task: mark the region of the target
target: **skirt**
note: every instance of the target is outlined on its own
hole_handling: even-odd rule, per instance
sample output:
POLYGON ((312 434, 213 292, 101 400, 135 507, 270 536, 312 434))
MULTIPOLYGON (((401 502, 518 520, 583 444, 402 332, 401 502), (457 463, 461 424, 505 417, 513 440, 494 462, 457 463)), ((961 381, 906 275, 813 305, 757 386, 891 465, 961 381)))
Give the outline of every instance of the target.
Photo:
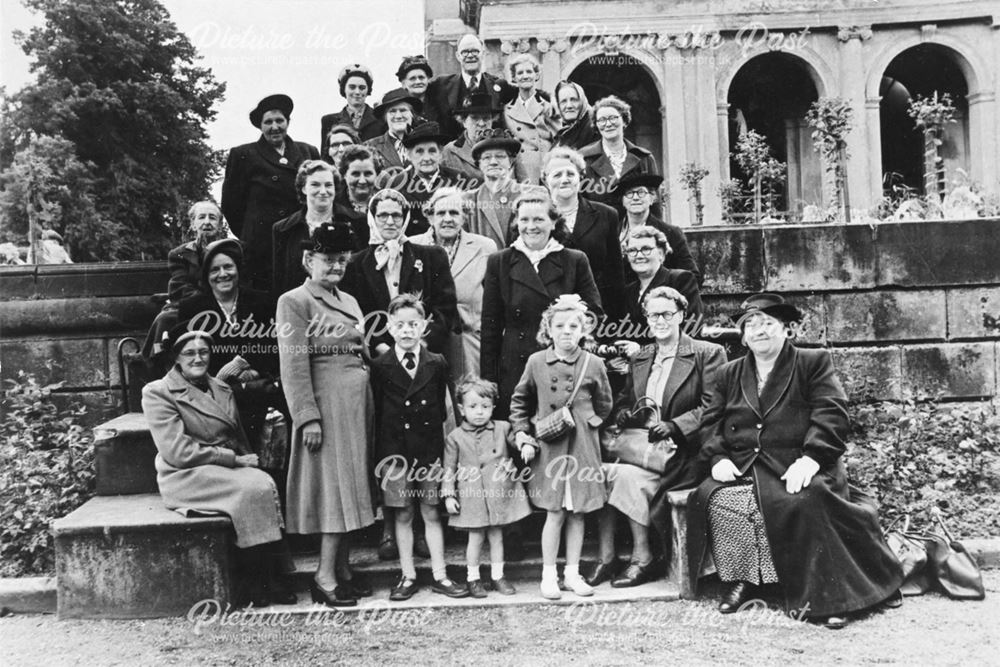
POLYGON ((713 556, 720 580, 724 582, 745 581, 755 585, 777 583, 778 579, 762 516, 759 509, 752 482, 747 481, 720 488, 712 495, 708 507, 709 531, 713 556))
POLYGON ((609 496, 607 503, 620 511, 631 520, 643 526, 650 526, 650 504, 660 484, 661 475, 630 464, 614 463, 603 463, 606 479, 606 485, 609 496))

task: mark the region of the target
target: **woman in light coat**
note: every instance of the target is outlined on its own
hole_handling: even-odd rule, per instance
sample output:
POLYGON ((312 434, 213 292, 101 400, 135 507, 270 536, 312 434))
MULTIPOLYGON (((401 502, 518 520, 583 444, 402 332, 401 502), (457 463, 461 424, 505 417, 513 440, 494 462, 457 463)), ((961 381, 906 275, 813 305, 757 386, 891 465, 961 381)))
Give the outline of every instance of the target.
POLYGON ((521 149, 515 163, 515 177, 520 182, 535 184, 540 182, 542 158, 551 147, 561 123, 557 108, 537 88, 540 72, 540 63, 531 54, 518 54, 510 59, 507 66, 510 77, 519 92, 518 96, 504 106, 504 122, 506 127, 521 143, 521 149))

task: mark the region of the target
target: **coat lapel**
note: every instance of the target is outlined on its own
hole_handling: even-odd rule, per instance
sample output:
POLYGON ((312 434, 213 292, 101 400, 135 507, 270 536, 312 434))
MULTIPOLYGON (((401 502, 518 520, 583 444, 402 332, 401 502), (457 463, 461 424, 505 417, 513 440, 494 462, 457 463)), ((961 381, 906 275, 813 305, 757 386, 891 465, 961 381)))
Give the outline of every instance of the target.
POLYGON ((359 314, 349 309, 341 299, 328 290, 320 286, 310 279, 305 282, 306 288, 314 297, 323 301, 326 306, 333 310, 342 314, 356 322, 360 321, 359 314))
MULTIPOLYGON (((431 379, 433 375, 433 370, 427 360, 428 351, 426 347, 422 347, 419 354, 417 366, 414 377, 410 383, 407 393, 407 397, 412 395, 424 387, 431 379)), ((406 373, 405 368, 402 372, 406 373)))
POLYGON ((667 409, 680 387, 684 384, 695 368, 695 357, 690 338, 682 334, 679 341, 675 359, 668 377, 660 403, 663 410, 667 409))
POLYGON ((655 352, 647 348, 642 351, 635 359, 632 372, 633 382, 633 406, 629 406, 630 410, 639 399, 646 395, 646 387, 654 358, 655 352))
POLYGON ((745 401, 757 415, 758 417, 762 417, 756 379, 756 367, 752 353, 748 353, 743 359, 741 365, 740 384, 742 393, 745 401))
POLYGON ((577 217, 572 235, 574 243, 578 248, 581 246, 580 241, 586 236, 596 223, 596 216, 593 208, 587 199, 580 196, 577 217))
POLYGON ((463 238, 454 256, 451 267, 451 271, 453 278, 457 278, 464 268, 468 266, 473 260, 477 258, 482 251, 480 247, 476 244, 475 240, 463 234, 463 238))
POLYGON ((192 388, 176 368, 170 371, 167 376, 167 383, 170 390, 175 393, 178 404, 182 404, 197 412, 220 421, 235 429, 239 426, 229 413, 227 408, 232 396, 232 390, 225 384, 213 378, 209 378, 214 398, 205 392, 192 388))
POLYGON ((376 269, 374 246, 369 246, 362 259, 361 269, 367 283, 371 290, 371 294, 375 303, 388 303, 389 299, 389 294, 383 273, 376 269))
POLYGON ((414 270, 416 258, 414 249, 412 243, 408 242, 403 244, 402 252, 400 256, 400 264, 399 293, 410 292, 409 286, 409 282, 414 270))
MULTIPOLYGON (((499 206, 495 205, 499 202, 499 197, 494 197, 486 185, 482 185, 476 195, 476 210, 482 211, 485 215, 490 226, 498 239, 505 239, 506 233, 500 220, 499 215, 499 206)), ((502 196, 506 189, 499 191, 498 195, 502 196)))
MULTIPOLYGON (((547 257, 540 263, 539 272, 536 272, 528 258, 522 252, 514 250, 511 254, 510 276, 512 280, 517 281, 543 295, 548 299, 550 296, 545 283, 540 275, 540 271, 550 263, 551 255, 547 257)), ((559 270, 560 276, 562 272, 560 265, 559 270)))
POLYGON ((776 361, 773 369, 764 387, 760 397, 760 407, 763 412, 762 416, 766 417, 769 412, 778 404, 783 396, 788 390, 797 360, 797 349, 786 341, 776 361))

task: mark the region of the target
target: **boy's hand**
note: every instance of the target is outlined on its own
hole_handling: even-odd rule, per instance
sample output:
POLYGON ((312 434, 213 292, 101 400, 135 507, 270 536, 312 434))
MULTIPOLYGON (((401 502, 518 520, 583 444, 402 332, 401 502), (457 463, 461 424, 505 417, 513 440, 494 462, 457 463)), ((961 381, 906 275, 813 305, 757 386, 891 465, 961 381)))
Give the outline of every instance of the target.
POLYGON ((457 498, 449 496, 445 498, 445 506, 446 510, 449 515, 455 515, 459 514, 460 509, 460 505, 457 498))

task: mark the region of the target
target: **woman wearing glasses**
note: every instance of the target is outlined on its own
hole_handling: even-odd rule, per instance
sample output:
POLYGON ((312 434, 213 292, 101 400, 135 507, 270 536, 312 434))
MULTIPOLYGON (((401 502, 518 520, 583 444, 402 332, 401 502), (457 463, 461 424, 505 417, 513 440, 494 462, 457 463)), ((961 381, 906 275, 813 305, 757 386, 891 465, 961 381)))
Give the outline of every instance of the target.
POLYGON ((698 577, 706 550, 711 548, 718 574, 725 586, 719 609, 722 613, 738 612, 761 585, 778 584, 787 610, 798 618, 816 619, 832 629, 845 627, 849 614, 882 603, 897 607, 902 574, 899 562, 884 541, 873 499, 849 486, 843 458, 849 427, 847 398, 835 373, 829 351, 822 349, 800 349, 791 343, 801 312, 776 294, 758 294, 743 302, 737 322, 749 354, 720 368, 702 414, 701 431, 703 443, 699 458, 712 473, 689 499, 688 552, 691 577, 698 577))

